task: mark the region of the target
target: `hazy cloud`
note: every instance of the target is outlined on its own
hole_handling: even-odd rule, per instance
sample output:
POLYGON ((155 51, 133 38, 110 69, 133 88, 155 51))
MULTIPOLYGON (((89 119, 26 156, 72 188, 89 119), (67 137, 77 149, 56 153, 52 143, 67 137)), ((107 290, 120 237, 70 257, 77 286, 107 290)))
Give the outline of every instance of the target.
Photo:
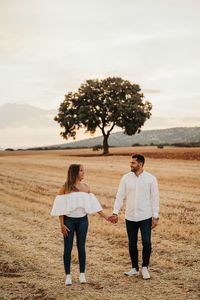
MULTIPOLYGON (((153 103, 153 118, 169 119, 174 118, 178 121, 187 117, 197 117, 197 113, 200 109, 200 102, 195 95, 200 95, 200 78, 200 20, 199 16, 200 2, 195 0, 188 1, 172 0, 165 1, 159 0, 152 1, 146 0, 100 0, 77 0, 71 1, 57 0, 20 0, 16 1, 8 0, 0 0, 0 7, 0 104, 8 103, 29 104, 45 109, 57 109, 66 92, 76 90, 85 79, 102 78, 109 76, 120 76, 140 85, 145 97, 153 103)), ((39 120, 41 115, 39 111, 31 116, 39 120)), ((20 122, 24 124, 30 121, 24 116, 20 122)), ((2 120, 0 124, 5 128, 6 120, 2 120)), ((18 126, 16 122, 14 117, 12 126, 18 126)), ((44 117, 46 121, 37 123, 48 123, 48 117, 44 117)), ((160 126, 166 123, 161 122, 160 126)))
POLYGON ((38 128, 52 126, 54 117, 57 113, 57 111, 55 110, 46 110, 35 107, 28 105, 11 104, 7 103, 9 104, 5 104, 0 107, 0 129, 3 128, 12 128, 16 127, 20 128, 24 127, 27 128, 38 128))
MULTIPOLYGON (((10 147, 15 148, 28 147, 52 145, 64 143, 73 141, 71 140, 73 139, 65 140, 59 135, 62 129, 53 119, 57 112, 56 110, 48 110, 42 109, 28 105, 6 104, 0 107, 0 148, 5 148, 10 147)), ((141 130, 154 129, 158 129, 175 127, 194 126, 200 126, 199 117, 185 117, 181 118, 181 116, 175 118, 166 113, 166 118, 157 117, 154 113, 150 120, 146 121, 145 125, 141 130)), ((86 134, 84 129, 77 132, 77 138, 78 140, 91 137, 89 133, 86 134)), ((114 132, 120 131, 121 129, 116 127, 113 131, 114 132)), ((95 136, 101 135, 101 131, 97 131, 95 136)))

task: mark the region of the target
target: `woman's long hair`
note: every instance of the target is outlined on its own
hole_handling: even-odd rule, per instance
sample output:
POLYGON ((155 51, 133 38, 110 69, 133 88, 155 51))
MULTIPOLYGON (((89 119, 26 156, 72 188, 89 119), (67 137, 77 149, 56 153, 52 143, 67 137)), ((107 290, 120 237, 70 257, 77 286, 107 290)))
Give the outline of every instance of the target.
POLYGON ((65 184, 66 188, 66 190, 68 193, 72 191, 76 191, 78 189, 75 186, 76 180, 78 176, 80 170, 80 166, 82 165, 79 164, 71 164, 68 169, 67 180, 65 184))

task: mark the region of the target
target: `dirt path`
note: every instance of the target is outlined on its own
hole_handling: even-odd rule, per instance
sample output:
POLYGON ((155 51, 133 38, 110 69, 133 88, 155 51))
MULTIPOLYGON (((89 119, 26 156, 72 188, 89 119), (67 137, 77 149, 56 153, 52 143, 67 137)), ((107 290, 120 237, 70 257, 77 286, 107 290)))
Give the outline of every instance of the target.
MULTIPOLYGON (((129 270, 130 266, 123 212, 117 225, 110 224, 103 220, 97 215, 89 216, 90 224, 87 242, 87 274, 88 284, 80 285, 78 281, 78 264, 76 246, 73 250, 72 272, 73 276, 73 285, 67 288, 64 284, 65 277, 62 260, 63 242, 59 226, 58 220, 49 216, 54 196, 59 186, 64 181, 67 167, 70 163, 75 162, 75 158, 53 154, 34 154, 17 156, 13 155, 0 157, 0 197, 1 219, 1 250, 3 254, 1 258, 1 299, 71 299, 75 300, 98 299, 114 299, 118 300, 131 299, 199 299, 198 289, 199 279, 199 235, 200 229, 197 224, 200 214, 199 208, 200 200, 200 162, 194 161, 147 159, 146 169, 158 176, 161 196, 161 214, 160 225, 153 235, 153 252, 151 262, 151 280, 145 282, 141 277, 135 278, 128 278, 123 275, 124 271, 129 270)), ((86 171, 86 180, 103 205, 107 214, 111 213, 116 191, 121 175, 129 171, 129 157, 78 157, 76 161, 84 164, 86 171)))

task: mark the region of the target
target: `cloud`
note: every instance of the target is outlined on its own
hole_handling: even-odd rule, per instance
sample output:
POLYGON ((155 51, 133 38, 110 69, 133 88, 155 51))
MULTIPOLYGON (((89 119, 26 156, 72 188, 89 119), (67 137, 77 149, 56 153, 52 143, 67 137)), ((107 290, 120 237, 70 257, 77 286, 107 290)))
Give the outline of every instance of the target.
MULTIPOLYGON (((57 114, 57 110, 48 110, 28 105, 10 104, 6 104, 0 107, 0 131, 1 141, 0 148, 8 148, 6 147, 17 148, 43 146, 59 144, 73 141, 71 140, 73 139, 65 140, 60 136, 61 128, 57 122, 53 121, 54 116, 57 114)), ((178 116, 179 118, 171 116, 166 113, 164 118, 153 113, 152 117, 146 121, 142 130, 153 129, 158 129, 175 127, 194 126, 200 126, 200 122, 199 117, 178 116)), ((85 129, 78 131, 76 140, 79 140, 91 137, 89 133, 85 134, 85 129)), ((113 131, 114 132, 120 131, 121 129, 116 127, 113 131)), ((101 131, 97 131, 95 136, 101 135, 101 131)))
MULTIPOLYGON (((1 138, 0 143, 0 149, 9 147, 14 148, 18 148, 53 145, 64 143, 73 141, 72 139, 66 140, 61 137, 60 133, 62 130, 58 123, 53 120, 55 115, 57 114, 57 110, 49 110, 43 109, 29 105, 23 104, 24 105, 8 103, 0 106, 0 134, 1 138)), ((85 130, 80 130, 77 134, 77 139, 80 140, 86 138, 91 137, 89 133, 85 134, 85 130)))
POLYGON ((161 93, 161 91, 157 89, 143 89, 142 91, 145 93, 150 94, 154 94, 161 93))
MULTIPOLYGON (((0 79, 1 83, 0 96, 1 103, 7 102, 32 104, 45 109, 58 107, 66 92, 76 90, 84 80, 112 76, 120 76, 140 85, 144 93, 153 104, 153 117, 168 118, 176 117, 178 119, 187 115, 197 115, 198 105, 192 94, 199 94, 200 68, 199 54, 200 50, 200 21, 199 14, 200 2, 195 0, 187 1, 171 0, 167 1, 129 0, 101 0, 70 1, 60 0, 59 4, 54 0, 20 0, 16 1, 2 0, 0 12, 0 39, 1 43, 0 58, 0 79)), ((52 122, 48 117, 38 111, 37 124, 52 122)), ((12 122, 13 126, 26 123, 26 114, 16 121, 14 112, 12 122)), ((3 119, 0 123, 1 127, 8 123, 2 114, 3 119)), ((28 124, 34 124, 29 117, 28 124)), ((16 114, 19 113, 16 107, 16 114)))
POLYGON ((23 127, 28 128, 26 127, 32 128, 53 127, 54 123, 56 123, 53 119, 57 112, 56 110, 46 110, 24 104, 23 105, 15 104, 10 104, 9 103, 2 105, 0 108, 0 129, 5 128, 21 128, 23 127))
POLYGON ((199 127, 200 125, 200 118, 196 117, 190 118, 190 117, 176 118, 169 116, 165 115, 167 116, 162 118, 154 116, 153 116, 148 120, 146 122, 142 130, 157 129, 161 129, 177 127, 195 127, 195 126, 199 127))

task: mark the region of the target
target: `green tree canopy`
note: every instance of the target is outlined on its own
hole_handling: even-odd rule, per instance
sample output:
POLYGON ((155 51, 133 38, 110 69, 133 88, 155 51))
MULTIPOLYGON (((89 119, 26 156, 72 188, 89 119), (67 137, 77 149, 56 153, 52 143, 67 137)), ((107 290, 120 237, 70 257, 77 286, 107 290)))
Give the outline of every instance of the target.
POLYGON ((109 153, 108 138, 115 125, 123 129, 125 134, 132 135, 139 132, 145 121, 150 118, 152 106, 150 102, 143 100, 144 96, 138 84, 132 84, 128 81, 118 77, 110 77, 102 80, 88 80, 80 86, 77 92, 66 94, 64 100, 60 105, 58 113, 55 119, 65 131, 60 134, 67 139, 71 137, 75 139, 77 130, 81 128, 85 128, 87 132, 94 133, 98 127, 102 131, 103 137, 103 154, 106 155, 109 153))

